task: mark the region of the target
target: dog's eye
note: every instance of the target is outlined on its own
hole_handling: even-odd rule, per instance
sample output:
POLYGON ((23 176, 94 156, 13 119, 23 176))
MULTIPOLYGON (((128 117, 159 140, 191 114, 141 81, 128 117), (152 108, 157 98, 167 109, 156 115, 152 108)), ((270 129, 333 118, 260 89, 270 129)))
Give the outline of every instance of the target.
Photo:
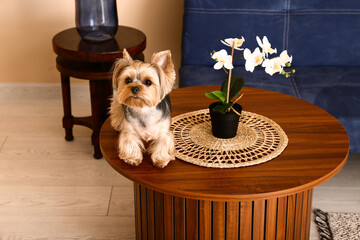
POLYGON ((144 83, 146 86, 151 86, 152 84, 153 83, 149 80, 145 80, 144 83))
POLYGON ((126 78, 125 83, 128 84, 132 82, 133 81, 129 78, 126 78))

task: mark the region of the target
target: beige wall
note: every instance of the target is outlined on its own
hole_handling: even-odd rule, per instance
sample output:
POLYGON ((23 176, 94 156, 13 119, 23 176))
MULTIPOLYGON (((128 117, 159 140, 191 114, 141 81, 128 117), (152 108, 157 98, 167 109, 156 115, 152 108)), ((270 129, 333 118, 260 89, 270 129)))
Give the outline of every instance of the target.
MULTIPOLYGON (((0 0, 0 82, 59 82, 59 74, 55 67, 55 55, 53 52, 51 42, 53 36, 59 31, 75 26, 75 4, 73 0, 0 0)), ((117 0, 118 10, 119 24, 134 27, 144 32, 147 36, 147 47, 145 51, 145 60, 149 60, 153 52, 168 49, 172 51, 177 69, 180 67, 180 54, 183 6, 183 0, 117 0)))

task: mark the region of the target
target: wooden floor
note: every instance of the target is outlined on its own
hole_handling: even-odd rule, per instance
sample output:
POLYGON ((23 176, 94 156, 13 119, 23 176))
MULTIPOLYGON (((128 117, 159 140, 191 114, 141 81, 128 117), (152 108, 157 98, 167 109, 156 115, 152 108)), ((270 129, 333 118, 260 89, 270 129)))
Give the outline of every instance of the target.
MULTIPOLYGON (((91 130, 77 125, 74 129, 75 141, 69 142, 64 141, 64 133, 61 122, 62 114, 61 88, 59 84, 11 84, 1 83, 0 88, 0 239, 134 239, 134 223, 132 183, 118 174, 108 165, 104 159, 96 160, 92 157, 93 149, 90 143, 91 130)), ((328 211, 360 212, 360 154, 351 154, 350 158, 344 168, 337 176, 315 189, 313 206, 328 211)), ((90 114, 89 95, 88 85, 84 84, 72 84, 73 114, 79 116, 84 116, 90 114)), ((318 239, 317 234, 312 226, 311 240, 318 239)))

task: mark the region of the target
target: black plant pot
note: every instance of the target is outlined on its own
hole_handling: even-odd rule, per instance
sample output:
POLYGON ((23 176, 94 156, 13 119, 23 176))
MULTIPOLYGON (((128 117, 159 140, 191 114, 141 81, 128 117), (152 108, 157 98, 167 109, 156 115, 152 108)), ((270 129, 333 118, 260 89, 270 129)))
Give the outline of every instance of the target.
MULTIPOLYGON (((212 133, 215 137, 219 138, 226 139, 232 138, 236 136, 240 116, 233 111, 225 112, 227 113, 223 114, 219 112, 213 111, 213 108, 217 105, 222 103, 220 102, 215 102, 210 105, 209 108, 211 120, 212 129, 212 133)), ((242 108, 242 106, 236 103, 232 106, 237 112, 241 114, 242 108)))

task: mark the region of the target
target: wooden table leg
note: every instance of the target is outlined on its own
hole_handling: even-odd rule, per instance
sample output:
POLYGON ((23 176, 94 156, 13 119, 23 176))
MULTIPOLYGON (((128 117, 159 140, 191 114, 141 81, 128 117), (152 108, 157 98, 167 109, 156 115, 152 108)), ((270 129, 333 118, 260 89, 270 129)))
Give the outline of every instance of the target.
POLYGON ((72 113, 71 108, 71 102, 70 81, 70 77, 63 74, 61 74, 61 81, 62 93, 63 105, 64 115, 62 120, 63 122, 63 126, 65 129, 65 138, 67 141, 71 141, 74 139, 72 130, 74 125, 72 113))
POLYGON ((310 228, 312 193, 312 189, 292 195, 268 199, 242 201, 238 202, 195 200, 165 194, 155 191, 134 183, 135 199, 136 239, 184 239, 201 240, 214 239, 212 240, 229 239, 254 240, 260 239, 264 240, 283 239, 305 240, 309 239, 310 228))
POLYGON ((108 116, 108 110, 110 106, 110 99, 112 95, 112 85, 111 80, 89 80, 90 86, 91 104, 92 118, 92 131, 93 129, 92 138, 92 144, 94 147, 94 158, 99 159, 103 156, 100 149, 99 140, 99 135, 101 127, 104 122, 108 116))

